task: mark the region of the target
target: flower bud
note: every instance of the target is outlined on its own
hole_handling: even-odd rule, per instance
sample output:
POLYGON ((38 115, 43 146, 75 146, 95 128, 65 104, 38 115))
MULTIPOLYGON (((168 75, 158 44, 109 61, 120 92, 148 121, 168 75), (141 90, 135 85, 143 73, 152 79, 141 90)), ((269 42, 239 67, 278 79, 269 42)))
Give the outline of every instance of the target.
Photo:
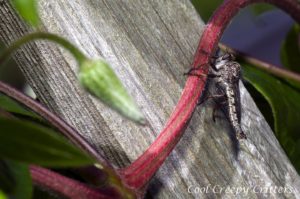
POLYGON ((138 123, 143 124, 146 122, 142 114, 134 102, 125 89, 121 82, 116 75, 109 65, 103 60, 99 59, 97 60, 87 60, 83 62, 80 66, 79 77, 81 84, 93 95, 99 99, 104 103, 124 116, 138 123))

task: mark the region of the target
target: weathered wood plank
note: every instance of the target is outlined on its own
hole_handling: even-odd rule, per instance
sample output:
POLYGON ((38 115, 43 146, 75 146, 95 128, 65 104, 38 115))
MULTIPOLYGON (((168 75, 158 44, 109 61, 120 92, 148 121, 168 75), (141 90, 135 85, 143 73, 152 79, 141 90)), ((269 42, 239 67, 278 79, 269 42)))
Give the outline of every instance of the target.
MULTIPOLYGON (((86 139, 118 166, 124 166, 139 156, 151 143, 162 128, 180 96, 185 80, 183 74, 189 67, 204 25, 189 1, 185 0, 164 1, 160 0, 142 1, 106 1, 78 0, 68 1, 40 0, 40 9, 44 30, 59 34, 69 39, 92 57, 102 56, 109 61, 143 111, 150 124, 150 127, 140 127, 124 119, 88 95, 79 85, 76 79, 76 64, 71 56, 63 50, 52 44, 41 42, 28 45, 18 52, 15 57, 26 77, 40 99, 43 103, 79 130, 86 139)), ((250 188, 249 192, 239 194, 238 198, 300 198, 300 183, 299 176, 287 158, 269 127, 246 90, 241 85, 242 105, 242 125, 249 139, 242 142, 238 149, 239 153, 235 156, 236 145, 230 139, 227 120, 219 120, 214 124, 211 118, 212 106, 208 103, 202 108, 197 109, 184 136, 150 185, 150 195, 156 198, 213 198, 217 197, 236 198, 235 193, 213 193, 211 189, 206 193, 187 192, 189 187, 198 188, 210 186, 227 187, 241 187, 250 188), (256 186, 261 187, 274 186, 291 187, 295 190, 291 193, 269 193, 265 195, 261 193, 254 193, 251 188, 256 186)), ((0 38, 7 44, 29 30, 11 10, 6 1, 0 6, 0 38)))

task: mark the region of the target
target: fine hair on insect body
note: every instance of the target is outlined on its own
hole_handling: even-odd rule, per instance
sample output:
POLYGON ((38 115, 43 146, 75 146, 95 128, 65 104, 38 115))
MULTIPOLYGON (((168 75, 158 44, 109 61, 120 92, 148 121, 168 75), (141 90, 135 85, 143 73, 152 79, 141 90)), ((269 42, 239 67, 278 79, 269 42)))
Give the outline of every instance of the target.
MULTIPOLYGON (((234 55, 230 53, 226 52, 218 56, 215 56, 212 58, 213 60, 210 66, 208 75, 206 77, 215 81, 215 83, 217 94, 206 97, 198 103, 200 104, 211 98, 216 100, 219 106, 225 107, 226 112, 226 116, 238 140, 239 139, 246 139, 246 136, 241 127, 241 112, 240 97, 239 82, 241 78, 241 66, 238 62, 234 61, 235 59, 234 55)), ((205 76, 192 73, 199 68, 193 68, 187 73, 184 74, 189 75, 197 76, 202 78, 205 76)), ((213 119, 215 122, 215 112, 216 108, 214 108, 213 113, 213 119)))

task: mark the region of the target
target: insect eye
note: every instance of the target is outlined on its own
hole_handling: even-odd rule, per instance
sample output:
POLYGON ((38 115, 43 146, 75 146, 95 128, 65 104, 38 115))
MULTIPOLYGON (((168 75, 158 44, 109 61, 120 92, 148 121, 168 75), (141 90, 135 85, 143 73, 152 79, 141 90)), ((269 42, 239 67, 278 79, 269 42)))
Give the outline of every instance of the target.
POLYGON ((228 53, 224 54, 222 57, 222 60, 228 60, 230 58, 230 54, 226 54, 228 53))
POLYGON ((231 60, 235 60, 235 56, 232 54, 230 54, 230 58, 231 60))
POLYGON ((235 56, 234 55, 230 53, 227 53, 222 56, 222 60, 227 60, 232 61, 230 60, 235 60, 235 56))

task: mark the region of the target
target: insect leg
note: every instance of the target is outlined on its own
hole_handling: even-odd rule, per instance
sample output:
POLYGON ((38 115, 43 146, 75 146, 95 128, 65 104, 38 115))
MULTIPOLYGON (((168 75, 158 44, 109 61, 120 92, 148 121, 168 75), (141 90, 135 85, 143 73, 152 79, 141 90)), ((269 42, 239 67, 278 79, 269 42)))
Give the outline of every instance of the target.
POLYGON ((222 98, 226 96, 223 94, 219 94, 221 95, 210 95, 206 97, 197 103, 197 105, 200 105, 206 101, 210 99, 213 99, 222 98))
POLYGON ((196 70, 199 70, 201 67, 206 65, 207 64, 203 64, 198 66, 197 66, 190 69, 189 70, 188 72, 184 73, 184 75, 193 76, 204 77, 208 76, 203 74, 201 75, 193 73, 192 72, 196 70))
POLYGON ((240 132, 236 135, 237 139, 247 139, 247 137, 243 131, 240 132))
POLYGON ((212 116, 213 121, 216 122, 216 110, 217 110, 223 106, 226 102, 227 101, 222 101, 224 102, 221 102, 217 104, 216 105, 213 109, 212 116))

